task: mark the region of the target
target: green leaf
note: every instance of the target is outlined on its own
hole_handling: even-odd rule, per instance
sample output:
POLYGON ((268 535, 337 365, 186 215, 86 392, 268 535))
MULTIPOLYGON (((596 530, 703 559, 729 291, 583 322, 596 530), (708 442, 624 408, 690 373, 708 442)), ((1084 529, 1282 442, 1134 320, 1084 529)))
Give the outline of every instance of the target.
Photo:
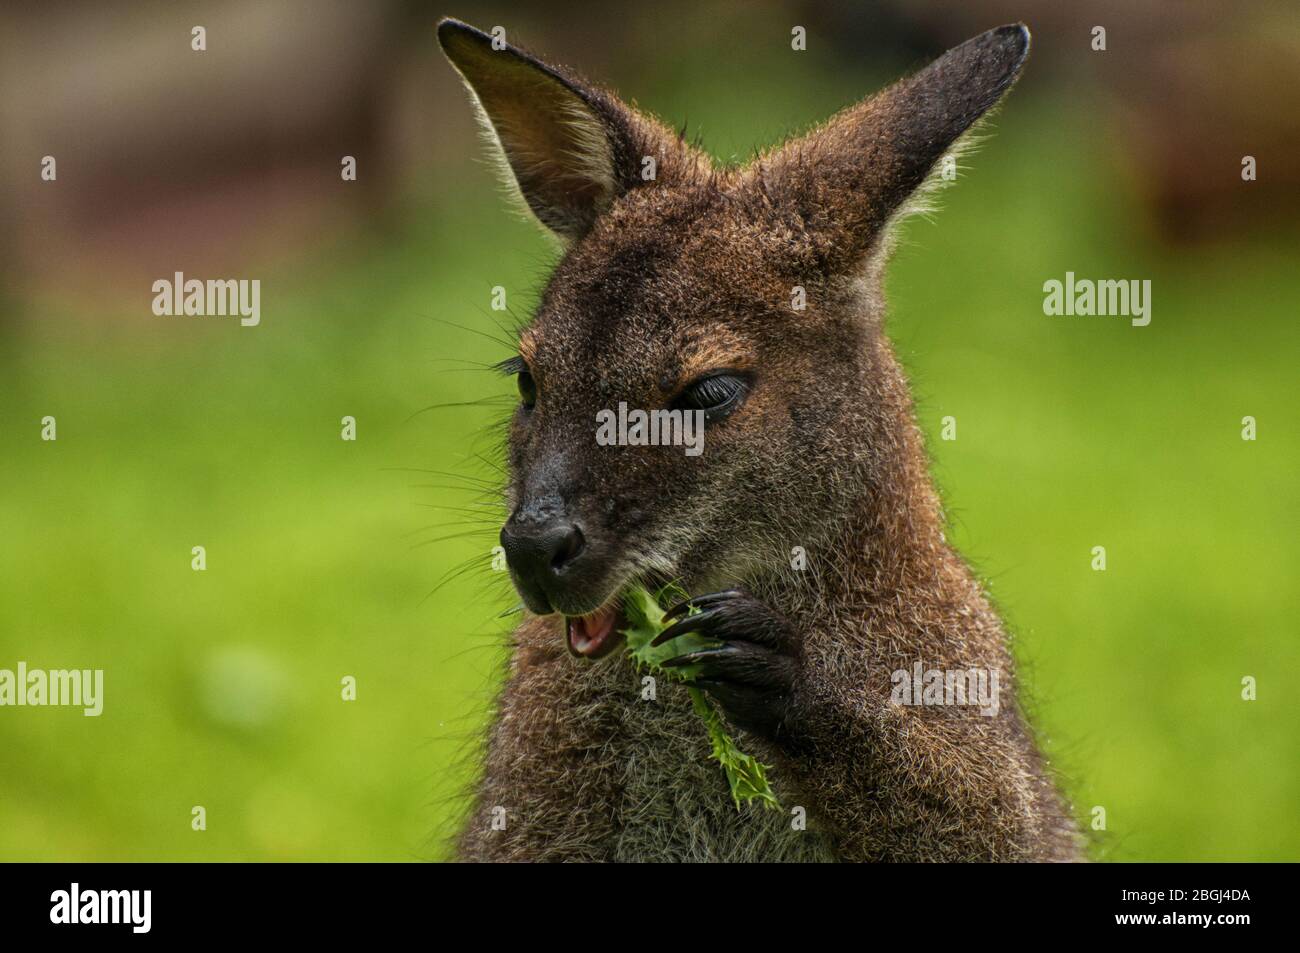
MULTIPOLYGON (((686 682, 694 709, 706 728, 711 744, 711 757, 720 763, 727 778, 734 803, 739 810, 746 801, 757 801, 769 808, 780 808, 766 775, 769 766, 742 752, 726 731, 720 714, 702 690, 688 686, 700 674, 698 665, 664 669, 661 664, 668 659, 697 650, 718 646, 718 641, 693 633, 683 635, 662 646, 652 647, 650 642, 668 627, 663 621, 664 611, 660 603, 685 599, 687 595, 671 585, 655 596, 641 586, 629 590, 624 596, 624 614, 629 626, 624 631, 629 653, 637 664, 658 676, 686 682)), ((692 606, 689 615, 700 611, 692 606)))

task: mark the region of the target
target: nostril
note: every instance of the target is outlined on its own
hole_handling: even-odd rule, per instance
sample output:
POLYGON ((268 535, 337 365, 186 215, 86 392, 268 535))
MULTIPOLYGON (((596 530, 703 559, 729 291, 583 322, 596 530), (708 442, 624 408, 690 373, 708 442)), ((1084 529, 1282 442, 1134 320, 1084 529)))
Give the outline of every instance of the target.
POLYGON ((551 561, 551 570, 557 572, 579 555, 585 547, 585 539, 580 529, 575 524, 565 528, 556 545, 551 561))
POLYGON ((586 539, 577 525, 566 521, 554 521, 543 527, 522 527, 512 518, 502 529, 500 536, 506 559, 517 585, 534 596, 534 602, 539 605, 545 603, 545 588, 559 582, 559 577, 568 573, 574 568, 574 563, 586 550, 586 539))

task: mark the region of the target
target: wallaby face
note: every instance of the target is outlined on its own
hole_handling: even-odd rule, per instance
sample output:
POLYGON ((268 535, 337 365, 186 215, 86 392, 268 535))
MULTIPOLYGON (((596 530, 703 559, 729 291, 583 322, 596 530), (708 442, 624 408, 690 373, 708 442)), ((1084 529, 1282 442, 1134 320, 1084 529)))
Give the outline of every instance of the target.
POLYGON ((744 186, 709 179, 626 194, 575 243, 557 270, 532 325, 522 333, 520 356, 527 400, 515 411, 509 445, 511 518, 503 537, 514 575, 532 611, 585 617, 616 596, 631 580, 678 581, 697 589, 742 573, 751 562, 770 558, 774 542, 787 549, 827 518, 828 494, 808 485, 809 471, 836 465, 860 429, 857 419, 870 403, 861 343, 868 328, 843 316, 830 284, 807 289, 826 304, 797 313, 790 308, 795 285, 824 281, 792 260, 772 210, 743 193, 744 186), (627 408, 705 410, 702 452, 692 455, 679 446, 599 446, 595 440, 597 412, 627 408), (558 566, 529 566, 528 539, 556 525, 579 527, 581 547, 558 566))
POLYGON ((509 837, 490 837, 472 820, 461 847, 466 856, 614 858, 672 857, 1069 858, 1075 836, 1013 702, 990 723, 891 707, 888 674, 920 662, 1013 672, 1000 625, 973 577, 948 546, 903 377, 882 330, 881 276, 893 223, 915 205, 933 167, 1010 87, 1028 54, 1029 32, 1021 25, 998 28, 957 47, 917 73, 742 167, 718 167, 675 134, 606 93, 458 21, 443 20, 437 32, 526 206, 566 247, 507 371, 519 375, 520 402, 509 427, 507 521, 500 535, 514 583, 529 610, 490 746, 479 811, 514 799, 519 816, 509 837), (664 635, 698 630, 722 645, 691 657, 729 721, 767 744, 777 765, 823 821, 826 841, 788 838, 778 826, 762 835, 719 808, 716 774, 697 774, 681 742, 690 708, 681 695, 660 711, 639 707, 631 665, 614 658, 594 666, 556 651, 598 659, 619 645, 619 597, 629 584, 679 583, 702 608, 664 635), (599 420, 620 408, 702 413, 704 447, 605 445, 597 438, 599 420), (814 562, 807 572, 790 570, 792 549, 805 547, 814 562))
POLYGON ((603 607, 633 579, 678 580, 693 588, 742 574, 747 566, 806 540, 847 508, 843 494, 862 490, 853 480, 808 480, 860 466, 871 450, 866 424, 881 395, 865 340, 881 333, 867 273, 887 225, 945 150, 1009 86, 1027 51, 1028 36, 1022 27, 1001 28, 951 52, 930 69, 743 169, 714 170, 705 156, 614 99, 462 24, 445 20, 438 36, 475 96, 530 209, 570 245, 510 368, 521 375, 524 398, 511 428, 509 507, 503 542, 517 587, 531 610, 583 617, 603 607), (596 412, 620 405, 644 409, 709 409, 705 452, 688 456, 679 447, 597 446, 596 412))

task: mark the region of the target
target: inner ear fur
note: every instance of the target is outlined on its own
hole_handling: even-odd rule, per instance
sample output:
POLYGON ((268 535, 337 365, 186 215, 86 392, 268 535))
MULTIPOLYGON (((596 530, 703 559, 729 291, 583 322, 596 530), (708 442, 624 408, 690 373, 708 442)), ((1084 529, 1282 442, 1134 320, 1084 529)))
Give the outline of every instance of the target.
POLYGON ((553 66, 508 43, 494 49, 492 37, 460 21, 445 19, 438 25, 439 44, 468 87, 483 127, 504 161, 507 176, 537 219, 561 238, 570 241, 582 236, 611 204, 630 189, 664 181, 678 181, 708 164, 665 127, 561 67, 553 66), (655 178, 647 180, 641 175, 647 155, 655 160, 655 178))

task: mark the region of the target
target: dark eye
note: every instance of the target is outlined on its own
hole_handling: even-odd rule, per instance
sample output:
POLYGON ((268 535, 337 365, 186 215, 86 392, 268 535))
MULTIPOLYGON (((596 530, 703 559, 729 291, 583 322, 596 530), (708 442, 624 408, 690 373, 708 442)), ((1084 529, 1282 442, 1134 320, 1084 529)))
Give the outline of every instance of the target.
POLYGON ((718 373, 700 379, 687 386, 677 397, 673 405, 674 409, 693 410, 704 410, 706 422, 711 423, 722 419, 735 410, 743 400, 749 389, 749 379, 743 376, 729 373, 718 373))
POLYGON ((524 407, 530 409, 535 405, 537 398, 537 387, 531 373, 526 370, 520 370, 517 375, 517 383, 521 401, 524 407))

